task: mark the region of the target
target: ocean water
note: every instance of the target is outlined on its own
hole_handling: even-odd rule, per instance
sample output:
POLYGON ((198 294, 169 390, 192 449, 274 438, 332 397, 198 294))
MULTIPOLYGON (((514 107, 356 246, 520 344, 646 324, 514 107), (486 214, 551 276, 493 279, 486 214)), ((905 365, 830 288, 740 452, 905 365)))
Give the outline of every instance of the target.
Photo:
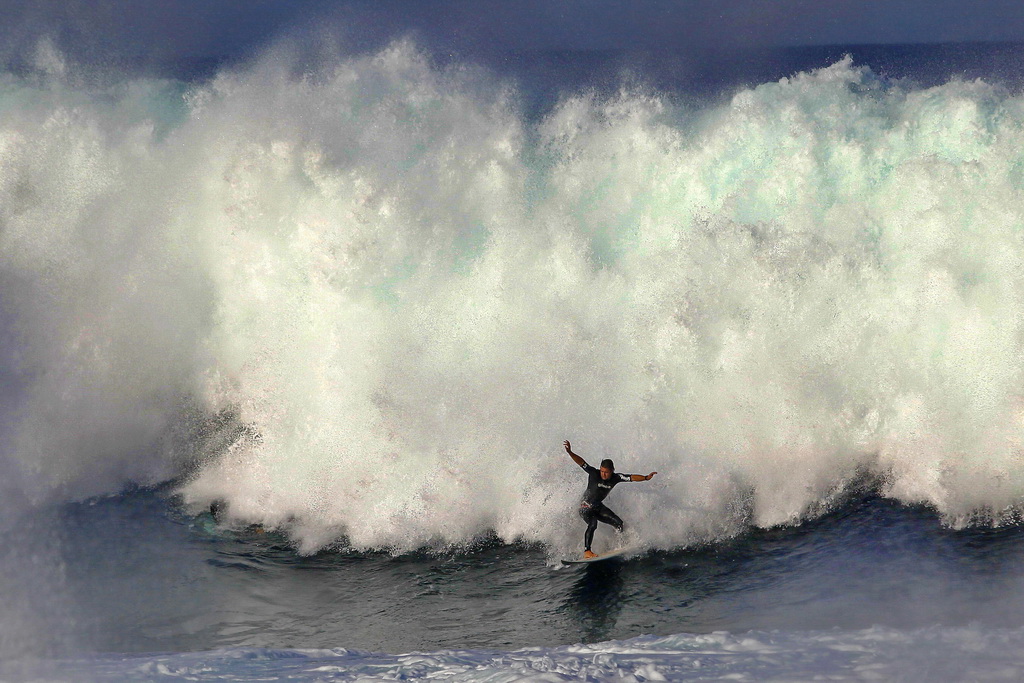
MULTIPOLYGON (((0 75, 0 579, 0 673, 12 680, 320 679, 569 680, 913 680, 1020 679, 1022 662, 1024 446, 1024 110, 1015 45, 776 50, 687 60, 675 55, 614 53, 438 56, 401 40, 373 54, 303 56, 276 49, 247 64, 172 78, 83 71, 42 43, 33 66, 0 75), (627 521, 632 556, 595 567, 562 567, 559 559, 580 553, 583 527, 574 510, 585 480, 560 447, 565 438, 591 463, 610 456, 622 472, 659 472, 653 481, 618 486, 607 503, 627 521)), ((599 529, 597 549, 621 542, 599 529)))

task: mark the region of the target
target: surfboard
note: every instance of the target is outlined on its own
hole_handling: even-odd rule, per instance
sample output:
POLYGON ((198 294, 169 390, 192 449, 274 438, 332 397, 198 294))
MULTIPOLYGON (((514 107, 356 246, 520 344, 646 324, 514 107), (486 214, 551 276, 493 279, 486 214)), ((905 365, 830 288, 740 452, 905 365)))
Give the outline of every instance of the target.
POLYGON ((625 547, 610 551, 592 558, 568 559, 562 559, 562 563, 566 565, 585 564, 591 564, 622 556, 634 550, 634 547, 625 547))

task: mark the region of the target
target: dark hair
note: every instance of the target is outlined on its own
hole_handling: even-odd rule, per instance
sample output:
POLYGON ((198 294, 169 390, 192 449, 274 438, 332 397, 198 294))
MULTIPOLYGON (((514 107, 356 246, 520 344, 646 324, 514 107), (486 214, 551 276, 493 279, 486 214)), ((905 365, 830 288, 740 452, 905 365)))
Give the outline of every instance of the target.
POLYGON ((614 465, 612 459, 604 459, 601 463, 600 467, 606 467, 614 472, 614 465))

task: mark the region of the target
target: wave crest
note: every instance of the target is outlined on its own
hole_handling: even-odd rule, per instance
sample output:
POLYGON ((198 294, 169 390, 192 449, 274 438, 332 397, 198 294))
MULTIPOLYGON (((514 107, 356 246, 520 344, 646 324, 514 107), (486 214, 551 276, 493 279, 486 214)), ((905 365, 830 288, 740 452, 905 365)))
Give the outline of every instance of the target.
POLYGON ((661 473, 653 482, 617 488, 611 504, 652 547, 671 547, 727 536, 745 527, 797 523, 865 476, 879 477, 889 497, 935 506, 953 523, 1008 517, 1022 496, 1020 369, 1022 330, 1021 98, 979 81, 921 89, 886 81, 849 61, 737 93, 727 104, 690 107, 658 92, 569 93, 539 122, 522 116, 514 89, 466 65, 439 69, 407 42, 373 56, 334 62, 299 76, 277 56, 197 86, 137 80, 100 93, 59 83, 6 77, 1 97, 0 188, 5 375, 3 446, 14 482, 33 497, 91 495, 127 480, 153 481, 191 471, 180 492, 191 506, 223 500, 232 519, 286 528, 304 552, 343 540, 357 549, 466 542, 487 532, 567 549, 579 542, 574 504, 583 482, 559 446, 568 437, 589 460, 612 456, 623 470, 661 473))

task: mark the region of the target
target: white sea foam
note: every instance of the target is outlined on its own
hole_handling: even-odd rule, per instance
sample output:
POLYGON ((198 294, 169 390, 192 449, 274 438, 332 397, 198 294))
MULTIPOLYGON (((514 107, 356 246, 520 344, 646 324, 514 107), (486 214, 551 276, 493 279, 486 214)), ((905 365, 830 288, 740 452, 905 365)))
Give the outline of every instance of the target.
POLYGON ((329 681, 422 680, 515 682, 520 681, 710 681, 823 680, 837 681, 900 680, 944 682, 970 680, 1019 681, 1024 662, 1020 653, 1024 638, 1020 630, 990 630, 973 627, 924 629, 905 631, 877 627, 858 631, 772 632, 685 634, 550 648, 529 648, 507 652, 460 650, 390 655, 347 650, 238 650, 56 662, 35 669, 49 675, 65 673, 110 681, 193 680, 196 676, 228 681, 261 680, 280 678, 329 681))
POLYGON ((190 472, 180 491, 191 506, 224 500, 231 519, 286 528, 304 552, 344 539, 358 548, 465 542, 493 529, 504 540, 541 541, 563 551, 579 543, 574 507, 583 479, 559 447, 567 437, 589 461, 611 456, 623 472, 660 472, 654 482, 618 487, 610 502, 651 547, 672 547, 734 533, 745 526, 792 523, 815 512, 864 473, 882 478, 887 496, 935 506, 953 523, 1012 517, 1023 494, 1021 401, 1024 114, 1021 98, 979 81, 924 89, 884 82, 849 61, 738 93, 727 104, 692 107, 655 92, 570 93, 539 122, 521 116, 512 90, 470 67, 438 68, 406 42, 375 55, 336 60, 299 75, 277 54, 183 92, 180 84, 135 81, 100 90, 75 83, 68 70, 0 82, 0 313, 3 317, 5 492, 29 501, 88 495, 190 472))

